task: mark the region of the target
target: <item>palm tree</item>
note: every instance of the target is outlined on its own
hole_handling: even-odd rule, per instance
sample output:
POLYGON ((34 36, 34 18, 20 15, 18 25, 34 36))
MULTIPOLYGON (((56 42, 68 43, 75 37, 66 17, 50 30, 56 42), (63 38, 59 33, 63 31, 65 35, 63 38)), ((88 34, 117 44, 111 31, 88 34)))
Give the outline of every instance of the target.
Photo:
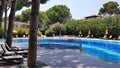
POLYGON ((0 0, 0 29, 2 25, 2 18, 5 7, 6 0, 0 0))
POLYGON ((7 5, 7 0, 5 6, 5 11, 4 24, 4 38, 6 38, 7 32, 6 33, 7 21, 7 10, 8 12, 7 5))
POLYGON ((14 23, 15 12, 16 10, 17 0, 11 0, 11 5, 12 3, 11 8, 11 9, 9 17, 9 22, 8 26, 7 37, 6 41, 9 46, 11 47, 12 41, 12 33, 11 32, 13 31, 14 23))
POLYGON ((25 6, 28 7, 31 5, 31 1, 30 0, 16 0, 16 1, 13 0, 6 0, 6 4, 5 5, 7 5, 5 6, 5 20, 4 21, 5 23, 4 23, 4 38, 6 38, 7 39, 7 42, 10 47, 12 43, 12 31, 13 31, 13 26, 14 26, 14 16, 15 16, 15 13, 17 10, 20 10, 21 8, 25 6), (8 25, 8 30, 9 32, 7 32, 7 29, 6 29, 7 25, 6 25, 7 24, 7 12, 11 6, 11 11, 10 11, 10 15, 9 15, 9 25, 8 25), (7 38, 6 38, 6 35, 9 35, 9 36, 7 36, 7 38), (16 2, 17 1, 17 2, 16 2), (7 33, 7 34, 6 34, 7 33))
POLYGON ((28 66, 31 67, 35 66, 36 62, 36 54, 37 50, 36 52, 37 48, 37 27, 39 12, 39 6, 40 0, 32 0, 32 8, 31 13, 31 17, 30 21, 31 19, 30 24, 30 32, 29 43, 29 47, 28 60, 28 66))
POLYGON ((36 61, 37 49, 37 26, 38 22, 39 10, 39 5, 41 1, 41 3, 45 3, 49 0, 32 0, 32 6, 31 13, 31 17, 30 21, 31 19, 30 24, 30 30, 29 43, 29 47, 28 60, 28 67, 34 67, 36 65, 36 61))

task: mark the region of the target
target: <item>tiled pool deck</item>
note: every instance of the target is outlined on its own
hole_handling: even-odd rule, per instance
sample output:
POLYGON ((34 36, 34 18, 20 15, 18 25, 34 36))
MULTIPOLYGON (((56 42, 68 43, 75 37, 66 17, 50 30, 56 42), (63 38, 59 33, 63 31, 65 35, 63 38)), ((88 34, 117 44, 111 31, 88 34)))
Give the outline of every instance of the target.
POLYGON ((38 54, 38 60, 39 60, 45 63, 50 66, 52 67, 50 68, 57 68, 55 67, 60 68, 119 68, 120 66, 120 64, 107 62, 102 60, 100 60, 96 58, 91 57, 81 53, 80 52, 79 50, 74 50, 67 49, 63 50, 42 50, 40 51, 39 49, 38 54))
MULTIPOLYGON (((38 48, 37 53, 37 61, 43 62, 44 63, 48 65, 48 66, 42 68, 120 68, 120 63, 112 63, 98 59, 87 55, 83 53, 81 53, 79 49, 42 49, 38 48)), ((7 66, 9 65, 3 65, 5 66, 0 66, 0 68, 20 68, 19 65, 11 65, 7 66)), ((22 46, 18 45, 16 45, 20 47, 24 47, 24 46, 20 45, 22 46)), ((24 63, 26 63, 26 60, 28 59, 25 59, 24 63)), ((28 46, 25 46, 25 48, 26 47, 28 46)))

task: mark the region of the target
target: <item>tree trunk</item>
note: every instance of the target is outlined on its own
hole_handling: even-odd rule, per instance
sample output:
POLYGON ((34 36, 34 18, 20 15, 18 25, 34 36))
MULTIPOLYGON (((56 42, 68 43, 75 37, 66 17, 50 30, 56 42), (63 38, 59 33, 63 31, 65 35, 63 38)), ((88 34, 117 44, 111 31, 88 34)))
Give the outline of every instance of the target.
POLYGON ((6 25, 7 27, 7 3, 6 1, 5 8, 5 12, 4 25, 4 38, 6 38, 7 34, 6 25))
POLYGON ((30 24, 30 32, 29 43, 29 47, 28 60, 28 67, 35 67, 36 66, 36 62, 37 48, 37 27, 39 12, 39 8, 40 0, 32 0, 32 8, 31 13, 31 17, 30 21, 31 19, 30 24))
POLYGON ((5 6, 6 0, 1 0, 0 7, 0 29, 2 26, 2 18, 5 6))
POLYGON ((13 33, 12 33, 14 25, 14 20, 16 8, 17 2, 17 0, 12 0, 11 11, 10 10, 9 21, 8 26, 7 37, 7 41, 6 39, 7 44, 11 47, 12 41, 12 37, 13 33))

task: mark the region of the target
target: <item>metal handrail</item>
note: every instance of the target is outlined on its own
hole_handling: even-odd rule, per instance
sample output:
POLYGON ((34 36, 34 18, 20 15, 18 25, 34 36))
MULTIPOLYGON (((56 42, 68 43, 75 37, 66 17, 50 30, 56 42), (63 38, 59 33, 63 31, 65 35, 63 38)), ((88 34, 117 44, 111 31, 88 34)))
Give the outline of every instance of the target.
POLYGON ((80 52, 83 53, 82 42, 81 38, 80 40, 80 45, 79 49, 80 47, 80 52))

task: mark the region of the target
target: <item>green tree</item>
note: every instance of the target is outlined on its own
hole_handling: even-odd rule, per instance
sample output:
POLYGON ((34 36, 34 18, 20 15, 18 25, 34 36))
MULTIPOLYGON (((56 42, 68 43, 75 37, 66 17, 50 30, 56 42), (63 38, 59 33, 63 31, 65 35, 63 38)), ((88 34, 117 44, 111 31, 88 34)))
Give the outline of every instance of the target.
POLYGON ((24 11, 22 11, 22 21, 28 23, 26 22, 30 21, 30 17, 31 9, 27 9, 24 11))
POLYGON ((22 14, 16 15, 15 18, 16 21, 20 21, 28 23, 29 20, 30 22, 30 17, 31 9, 27 9, 23 11, 22 10, 22 14))
POLYGON ((118 3, 113 1, 110 1, 108 2, 102 5, 104 6, 100 8, 99 13, 99 14, 103 15, 101 14, 105 15, 110 14, 108 15, 118 14, 119 10, 120 12, 119 5, 118 3))
POLYGON ((39 16, 39 20, 38 27, 42 32, 44 34, 46 29, 49 27, 49 23, 48 25, 49 19, 47 13, 43 11, 38 12, 40 13, 39 16))
MULTIPOLYGON (((31 0, 18 0, 16 10, 20 10, 21 9, 25 6, 26 7, 30 7, 30 6, 32 2, 31 0)), ((22 14, 23 16, 19 15, 17 15, 15 16, 15 20, 27 22, 26 19, 26 13, 30 12, 28 13, 30 13, 31 10, 28 9, 28 10, 22 12, 22 14), (25 18, 24 16, 25 15, 25 18)), ((30 17, 30 14, 28 14, 29 15, 30 17)), ((27 18, 28 18, 28 17, 27 16, 27 18)))
POLYGON ((25 6, 26 7, 30 7, 31 3, 31 0, 18 0, 17 5, 16 9, 17 8, 16 10, 20 10, 21 9, 25 6))
POLYGON ((39 15, 39 19, 40 23, 41 23, 45 26, 47 26, 49 21, 49 19, 47 13, 43 11, 38 12, 41 13, 39 15))
POLYGON ((58 22, 63 23, 63 22, 71 19, 71 15, 70 10, 67 6, 63 5, 56 5, 54 6, 48 10, 47 9, 47 14, 50 21, 49 24, 52 24, 58 22))
POLYGON ((84 24, 80 23, 82 24, 80 25, 79 26, 80 22, 81 21, 74 20, 70 20, 65 23, 66 31, 66 35, 78 35, 80 28, 80 26, 83 25, 84 27, 84 24), (78 30, 78 28, 79 28, 79 29, 78 30))
POLYGON ((19 14, 15 16, 15 21, 22 21, 22 16, 23 15, 19 14))
POLYGON ((92 31, 91 32, 91 35, 94 35, 95 38, 100 38, 104 36, 105 35, 105 31, 107 27, 108 29, 109 33, 108 31, 108 36, 111 35, 114 37, 112 38, 117 38, 120 34, 120 17, 118 14, 117 16, 113 16, 101 18, 99 19, 85 20, 79 20, 81 21, 77 20, 71 20, 66 22, 65 25, 66 31, 66 35, 78 35, 80 31, 82 31, 82 35, 85 36, 89 35, 88 34, 88 30, 92 31))

